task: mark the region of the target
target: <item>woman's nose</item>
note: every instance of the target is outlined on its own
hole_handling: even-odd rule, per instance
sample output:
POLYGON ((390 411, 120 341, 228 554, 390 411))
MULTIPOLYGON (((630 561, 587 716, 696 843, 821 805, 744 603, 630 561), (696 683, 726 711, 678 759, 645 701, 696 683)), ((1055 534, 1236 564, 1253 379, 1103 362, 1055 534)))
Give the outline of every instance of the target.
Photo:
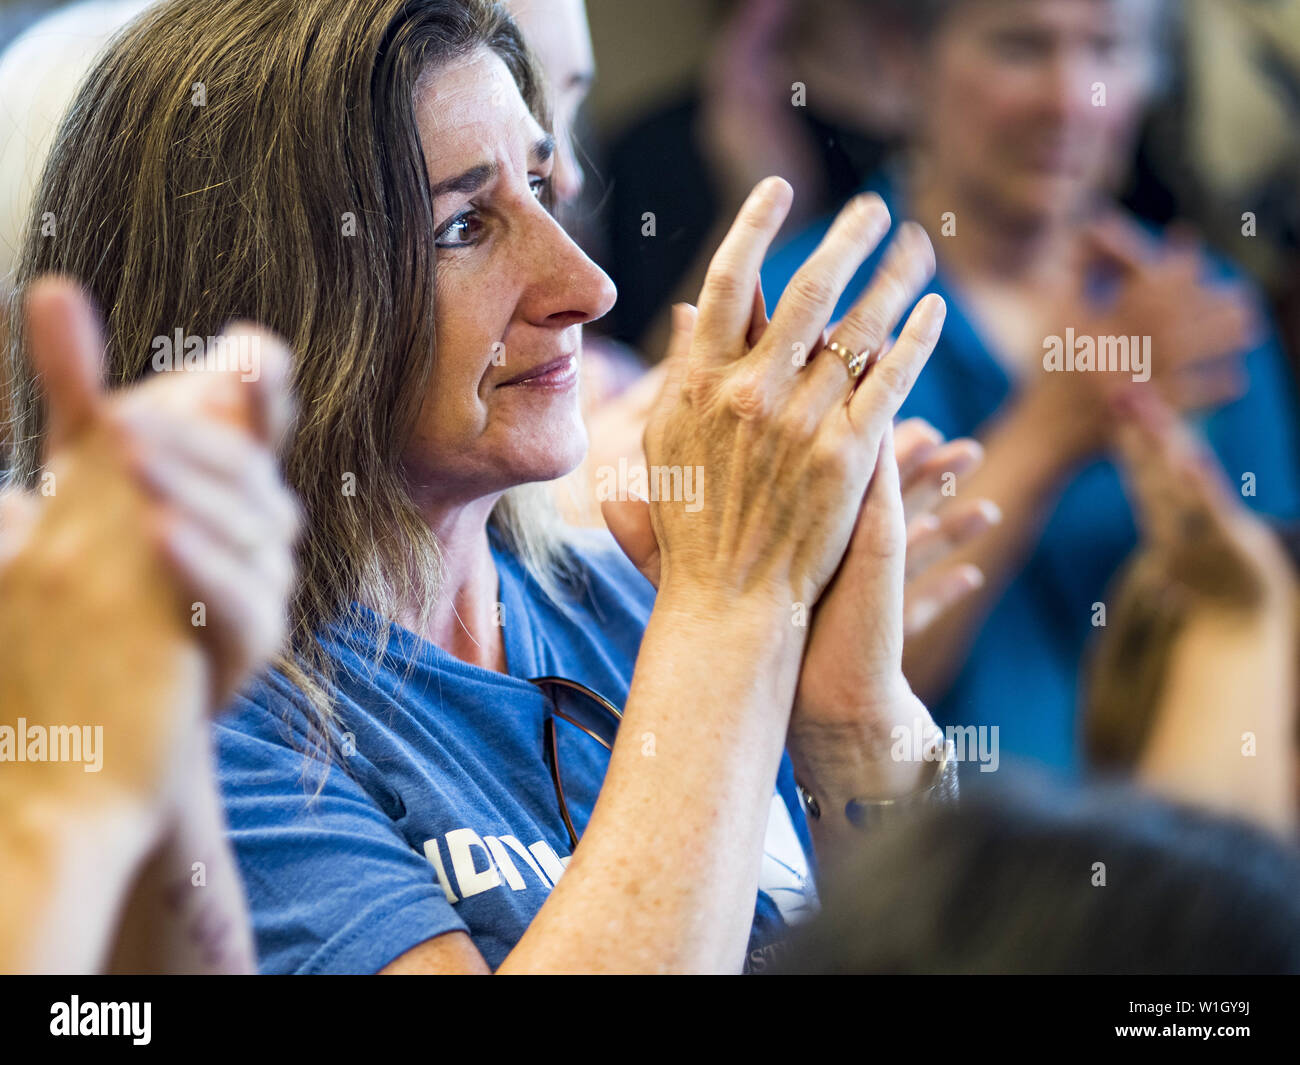
POLYGON ((1054 118, 1063 123, 1086 118, 1097 108, 1105 105, 1097 101, 1098 85, 1104 93, 1104 82, 1097 81, 1099 74, 1095 66, 1081 58, 1063 51, 1046 69, 1040 97, 1044 107, 1054 118))
POLYGON ((524 310, 538 324, 566 326, 594 321, 604 316, 613 307, 617 294, 614 283, 606 273, 584 253, 555 220, 548 215, 538 243, 537 254, 532 258, 533 282, 525 298, 531 305, 524 310))

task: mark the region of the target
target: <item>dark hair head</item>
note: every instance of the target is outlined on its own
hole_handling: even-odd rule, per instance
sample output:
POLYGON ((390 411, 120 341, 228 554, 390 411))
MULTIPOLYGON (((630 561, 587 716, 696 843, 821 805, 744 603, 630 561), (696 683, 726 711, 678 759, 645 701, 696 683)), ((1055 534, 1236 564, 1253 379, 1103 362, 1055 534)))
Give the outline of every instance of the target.
POLYGON ((1069 791, 1039 780, 967 791, 958 805, 940 808, 864 843, 861 853, 825 893, 823 913, 790 946, 786 971, 805 973, 1231 973, 1300 971, 1300 863, 1294 850, 1252 826, 1169 805, 1123 790, 1069 791))

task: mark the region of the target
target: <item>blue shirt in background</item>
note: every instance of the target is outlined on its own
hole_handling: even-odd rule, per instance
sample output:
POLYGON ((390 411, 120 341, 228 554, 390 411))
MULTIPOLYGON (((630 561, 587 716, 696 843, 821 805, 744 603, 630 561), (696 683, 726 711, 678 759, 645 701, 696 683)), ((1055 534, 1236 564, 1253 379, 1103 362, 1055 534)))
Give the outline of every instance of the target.
MULTIPOLYGON (((1079 472, 1065 489, 1031 557, 991 613, 973 645, 968 660, 946 697, 932 711, 940 725, 999 726, 1000 754, 1034 761, 1069 774, 1078 772, 1081 755, 1076 716, 1081 658, 1092 629, 1093 603, 1104 602, 1107 585, 1138 539, 1117 470, 1110 461, 1096 461, 1079 472)), ((1241 485, 1243 473, 1254 473, 1256 494, 1244 501, 1264 514, 1293 518, 1300 509, 1300 452, 1295 385, 1275 335, 1267 341, 1244 357, 1251 384, 1247 394, 1204 419, 1205 434, 1232 482, 1241 485)), ((948 437, 972 436, 1011 397, 1013 383, 977 331, 958 296, 946 285, 941 268, 927 291, 939 293, 948 304, 948 318, 941 338, 899 416, 924 418, 948 437)), ((828 217, 812 225, 768 258, 761 280, 768 309, 773 308, 792 276, 820 242, 832 220, 828 217)), ((882 247, 856 273, 834 314, 840 319, 864 289, 882 254, 882 247)), ((889 182, 878 180, 867 187, 883 195, 897 224, 907 217, 889 182)), ((941 259, 944 237, 932 235, 941 259)), ((1216 262, 1216 272, 1228 277, 1228 267, 1216 262)))
MULTIPOLYGON (((432 936, 466 931, 494 970, 522 936, 569 860, 569 842, 543 752, 543 725, 550 703, 527 678, 558 675, 579 682, 622 707, 655 592, 606 534, 593 534, 576 553, 585 583, 584 593, 560 604, 544 595, 516 558, 493 536, 508 675, 470 665, 402 628, 395 628, 380 666, 374 669, 375 645, 365 626, 337 624, 322 641, 339 665, 336 704, 341 749, 328 766, 305 759, 309 729, 288 682, 276 672, 259 681, 215 727, 221 789, 233 845, 248 893, 261 968, 264 973, 373 973, 432 936)), ((768 968, 786 924, 812 908, 811 843, 786 756, 773 797, 747 970, 768 968)), ((561 749, 564 788, 580 834, 595 799, 608 756, 594 741, 582 737, 561 749)))

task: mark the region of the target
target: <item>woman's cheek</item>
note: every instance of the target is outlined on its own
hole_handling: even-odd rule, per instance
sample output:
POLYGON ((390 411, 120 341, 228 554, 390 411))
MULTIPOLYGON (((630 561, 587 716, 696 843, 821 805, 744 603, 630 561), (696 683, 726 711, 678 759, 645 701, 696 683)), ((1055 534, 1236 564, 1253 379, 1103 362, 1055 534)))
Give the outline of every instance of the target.
POLYGON ((456 393, 477 394, 484 378, 493 368, 505 365, 507 356, 503 339, 509 318, 495 313, 489 302, 493 287, 486 281, 481 287, 454 284, 438 285, 438 308, 435 329, 437 356, 435 362, 436 376, 456 393))

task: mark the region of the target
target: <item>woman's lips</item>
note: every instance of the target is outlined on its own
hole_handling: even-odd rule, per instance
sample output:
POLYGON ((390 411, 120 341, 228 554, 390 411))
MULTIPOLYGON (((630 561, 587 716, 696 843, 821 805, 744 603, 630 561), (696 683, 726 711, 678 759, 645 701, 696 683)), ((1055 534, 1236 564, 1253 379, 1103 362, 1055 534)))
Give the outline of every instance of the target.
POLYGON ((577 356, 571 354, 551 361, 524 372, 501 383, 498 387, 519 386, 557 389, 566 388, 576 381, 578 375, 577 356))

